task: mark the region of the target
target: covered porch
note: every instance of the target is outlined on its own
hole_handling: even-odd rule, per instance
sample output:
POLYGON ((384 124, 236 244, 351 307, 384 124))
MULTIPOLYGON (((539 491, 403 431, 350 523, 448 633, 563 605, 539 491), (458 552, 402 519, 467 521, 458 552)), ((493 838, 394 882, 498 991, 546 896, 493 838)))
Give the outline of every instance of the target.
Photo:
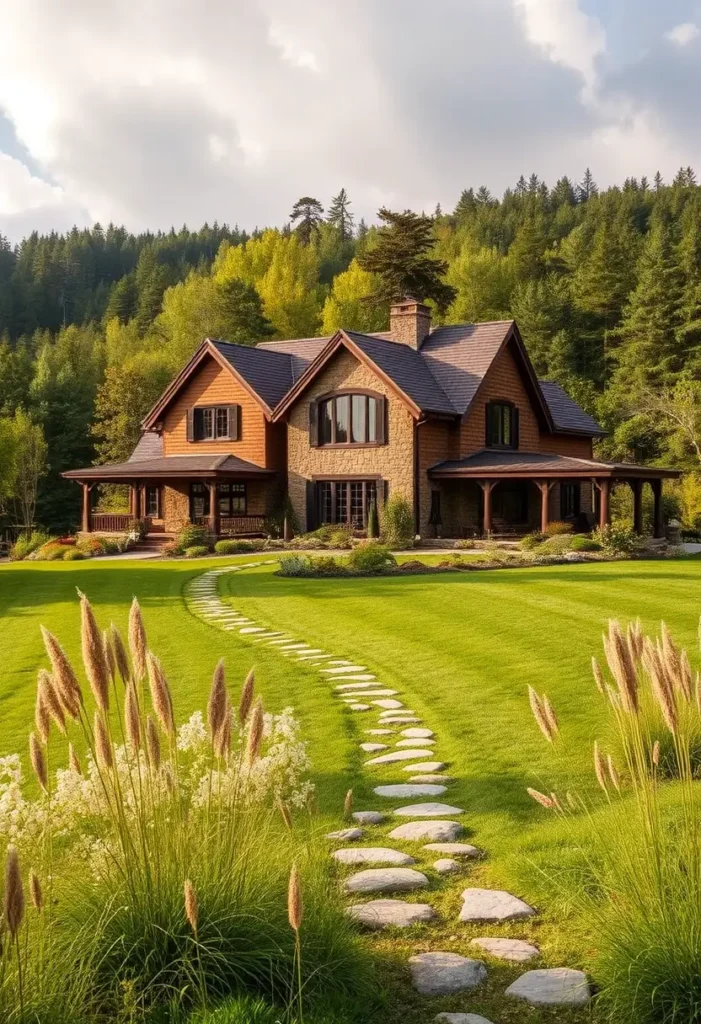
POLYGON ((633 501, 633 526, 637 534, 643 534, 643 490, 645 483, 651 487, 653 499, 653 536, 659 538, 664 536, 662 485, 664 478, 678 478, 678 471, 628 464, 589 460, 551 454, 484 450, 464 459, 439 463, 427 473, 432 487, 432 519, 434 524, 440 519, 443 536, 467 537, 471 536, 522 535, 536 531, 545 532, 552 521, 559 520, 570 522, 575 531, 587 532, 595 526, 604 527, 611 523, 611 494, 615 484, 624 483, 631 488, 633 501))
POLYGON ((63 473, 66 478, 75 480, 82 488, 81 533, 126 533, 136 521, 144 522, 148 536, 176 535, 187 524, 204 525, 215 537, 254 536, 264 532, 266 519, 272 510, 279 491, 278 474, 232 456, 176 456, 91 467, 63 473), (100 484, 119 484, 128 487, 128 508, 123 512, 100 512, 95 506, 100 484))

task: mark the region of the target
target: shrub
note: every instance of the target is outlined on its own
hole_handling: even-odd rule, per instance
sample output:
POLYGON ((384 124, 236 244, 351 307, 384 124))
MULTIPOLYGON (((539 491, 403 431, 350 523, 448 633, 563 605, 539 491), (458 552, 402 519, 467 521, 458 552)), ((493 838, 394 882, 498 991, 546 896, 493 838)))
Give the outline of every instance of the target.
POLYGON ((593 552, 601 550, 601 545, 593 539, 582 535, 575 535, 572 539, 570 547, 570 550, 580 552, 593 552))
POLYGON ((39 531, 34 531, 28 536, 23 536, 17 539, 10 549, 10 560, 22 560, 52 540, 49 535, 39 531))
POLYGON ((210 532, 204 527, 193 524, 188 524, 181 529, 178 535, 177 540, 183 551, 194 546, 205 546, 208 551, 212 550, 214 541, 210 532))
POLYGON ((337 529, 329 535, 328 542, 328 547, 336 549, 349 549, 352 545, 352 531, 348 528, 340 528, 342 529, 337 529))
POLYGON ((76 545, 76 549, 89 557, 97 557, 103 555, 107 550, 107 539, 92 535, 80 538, 76 545))
POLYGON ((127 535, 136 535, 138 540, 143 540, 146 536, 148 532, 148 522, 144 519, 135 519, 130 522, 127 532, 127 535))
POLYGON ((252 541, 247 540, 223 539, 216 542, 214 546, 215 553, 221 555, 232 555, 242 553, 249 553, 258 549, 252 541))
POLYGON ((542 533, 534 532, 522 538, 519 544, 520 549, 526 551, 531 551, 539 547, 544 541, 545 537, 542 533))
POLYGON ((86 555, 75 547, 68 547, 64 552, 63 556, 63 560, 66 561, 82 560, 85 559, 86 555))
POLYGON ((102 553, 106 555, 109 554, 117 554, 128 549, 130 543, 126 540, 121 540, 111 537, 101 538, 103 550, 102 553))
POLYGON ((379 538, 380 531, 379 522, 379 516, 376 501, 373 500, 368 511, 367 534, 368 539, 375 539, 379 538))
POLYGON ((298 549, 321 550, 327 546, 327 541, 315 532, 311 533, 305 534, 296 537, 291 540, 288 545, 289 549, 298 549))
POLYGON ((476 544, 474 540, 470 539, 462 539, 457 541, 456 540, 454 547, 461 550, 471 550, 475 548, 476 544))
POLYGON ((336 558, 332 556, 321 556, 313 559, 312 564, 315 571, 321 574, 338 574, 346 571, 346 567, 336 558))
POLYGON ((358 545, 350 554, 347 559, 349 567, 358 572, 368 574, 377 574, 389 567, 396 565, 396 560, 386 545, 371 541, 367 541, 358 545))
POLYGON ((191 545, 185 549, 184 554, 186 558, 192 558, 203 557, 210 554, 210 548, 205 545, 191 545))
POLYGON ((549 522, 544 532, 546 537, 552 537, 560 535, 572 533, 573 528, 571 523, 567 522, 554 520, 554 521, 549 522))
POLYGON ((67 549, 57 541, 53 540, 44 545, 35 552, 35 559, 42 561, 50 561, 62 559, 67 549))
POLYGON ((541 544, 537 546, 536 551, 539 554, 560 554, 571 550, 573 538, 571 534, 558 534, 549 537, 541 544))
POLYGON ((309 556, 292 554, 281 557, 279 565, 279 571, 280 575, 291 577, 300 577, 313 575, 314 570, 313 565, 313 561, 309 556))
POLYGON ((170 540, 162 545, 161 550, 162 554, 166 557, 175 557, 183 555, 183 550, 177 540, 170 540))
POLYGON ((602 549, 610 554, 631 554, 638 545, 638 538, 634 531, 627 525, 620 523, 615 523, 602 528, 597 528, 592 535, 596 543, 600 544, 602 549))
POLYGON ((382 515, 382 537, 385 544, 389 547, 395 549, 403 549, 413 546, 414 532, 414 523, 412 510, 409 502, 402 494, 394 494, 388 499, 383 508, 382 515))

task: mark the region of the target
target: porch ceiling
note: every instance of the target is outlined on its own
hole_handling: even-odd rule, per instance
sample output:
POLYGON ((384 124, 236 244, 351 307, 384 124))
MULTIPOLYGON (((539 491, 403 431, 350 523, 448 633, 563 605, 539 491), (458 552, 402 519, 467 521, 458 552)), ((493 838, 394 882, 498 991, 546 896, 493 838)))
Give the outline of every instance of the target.
POLYGON ((273 476, 275 471, 261 467, 231 455, 214 454, 208 455, 194 455, 174 456, 114 464, 101 465, 67 471, 61 474, 65 478, 80 481, 109 482, 124 482, 147 479, 194 479, 229 479, 273 476))
POLYGON ((677 478, 681 475, 679 471, 626 463, 618 463, 583 459, 547 453, 493 450, 484 449, 462 459, 442 462, 429 469, 428 474, 433 479, 463 478, 488 479, 546 479, 577 478, 650 479, 677 478))

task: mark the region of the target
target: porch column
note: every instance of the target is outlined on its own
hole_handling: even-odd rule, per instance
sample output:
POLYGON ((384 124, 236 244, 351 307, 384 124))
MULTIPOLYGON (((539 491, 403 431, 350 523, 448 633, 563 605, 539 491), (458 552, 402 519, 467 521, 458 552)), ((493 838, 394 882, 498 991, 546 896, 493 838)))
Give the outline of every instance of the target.
POLYGON ((549 498, 551 490, 554 484, 548 481, 539 481, 538 485, 541 491, 541 533, 546 533, 549 523, 549 498))
POLYGON ((82 532, 88 533, 91 532, 91 485, 84 483, 82 485, 83 496, 82 507, 82 532))
POLYGON ((633 524, 634 532, 640 536, 643 534, 643 520, 642 491, 643 481, 639 479, 634 479, 630 481, 630 485, 633 492, 633 524))
POLYGON ((135 481, 129 484, 129 514, 134 519, 138 518, 139 514, 138 505, 138 485, 135 481))
POLYGON ((218 500, 217 487, 216 481, 208 483, 210 507, 209 522, 209 527, 210 531, 214 536, 218 536, 220 529, 220 521, 218 500))
POLYGON ((483 531, 488 537, 492 531, 492 491, 497 481, 478 481, 483 491, 483 531))
POLYGON ((654 499, 654 527, 653 536, 658 539, 664 537, 664 525, 662 501, 662 480, 659 479, 650 481, 652 487, 654 499))
POLYGON ((603 479, 597 482, 600 494, 600 503, 599 526, 602 530, 610 524, 610 495, 611 481, 608 479, 603 479))

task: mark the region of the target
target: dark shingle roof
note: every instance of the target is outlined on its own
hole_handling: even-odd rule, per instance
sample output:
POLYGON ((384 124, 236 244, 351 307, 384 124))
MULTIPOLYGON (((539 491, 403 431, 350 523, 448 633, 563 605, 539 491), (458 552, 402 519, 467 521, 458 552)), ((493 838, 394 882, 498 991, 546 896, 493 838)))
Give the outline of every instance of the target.
POLYGON ((492 474, 541 475, 547 477, 550 473, 594 476, 600 473, 607 475, 611 473, 633 476, 639 475, 674 477, 680 475, 675 471, 646 467, 631 463, 618 463, 589 459, 583 459, 544 452, 505 451, 494 449, 483 449, 462 459, 445 461, 431 467, 428 474, 439 476, 443 473, 458 473, 462 475, 488 476, 492 474))
POLYGON ((597 422, 576 403, 557 383, 540 380, 539 384, 551 414, 556 430, 573 431, 580 432, 588 436, 605 436, 606 433, 597 422))
POLYGON ((294 381, 290 356, 286 353, 264 350, 258 347, 236 344, 214 339, 210 342, 272 410, 292 386, 294 381))
POLYGON ((456 410, 443 389, 429 370, 422 353, 403 343, 389 341, 373 336, 346 331, 347 336, 423 411, 455 415, 456 410))
POLYGON ((514 321, 498 321, 489 323, 453 325, 435 328, 425 340, 420 350, 420 354, 431 374, 448 397, 455 412, 461 415, 465 413, 512 325, 514 321))
POLYGON ((257 345, 257 349, 285 354, 290 357, 292 377, 296 381, 327 344, 331 336, 268 342, 262 342, 257 345))
POLYGON ((234 456, 220 453, 191 455, 177 455, 111 464, 98 465, 69 471, 61 475, 73 479, 147 478, 151 476, 176 476, 192 474, 232 474, 253 475, 268 474, 270 471, 234 456))
POLYGON ((158 458, 163 456, 163 445, 162 436, 154 431, 144 431, 128 460, 130 462, 140 462, 151 459, 158 458))

